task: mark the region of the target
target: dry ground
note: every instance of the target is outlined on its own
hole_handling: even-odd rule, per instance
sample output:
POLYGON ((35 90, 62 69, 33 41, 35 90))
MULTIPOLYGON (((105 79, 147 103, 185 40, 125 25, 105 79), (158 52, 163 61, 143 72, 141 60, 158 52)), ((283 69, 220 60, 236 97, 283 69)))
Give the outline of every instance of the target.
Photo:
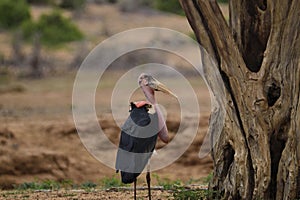
MULTIPOLYGON (((71 102, 73 75, 68 75, 64 76, 48 78, 43 80, 31 80, 18 81, 25 88, 25 92, 1 93, 0 142, 1 175, 0 184, 3 186, 8 186, 14 183, 21 183, 27 181, 33 181, 37 178, 43 179, 47 178, 56 180, 69 179, 79 182, 87 180, 93 181, 97 181, 106 176, 112 176, 115 174, 114 170, 104 166, 91 156, 86 150, 82 144, 77 134, 72 117, 71 102)), ((211 163, 209 159, 199 160, 198 155, 199 149, 206 131, 208 120, 208 114, 201 116, 199 133, 195 139, 193 144, 181 158, 175 163, 157 172, 161 175, 172 179, 178 179, 187 180, 192 178, 197 179, 207 175, 210 171, 211 167, 211 163)), ((119 130, 107 108, 103 108, 103 105, 109 104, 110 100, 109 94, 104 98, 100 93, 96 99, 99 99, 96 106, 101 107, 104 111, 100 113, 99 121, 106 134, 114 143, 118 143, 119 130)), ((179 124, 179 119, 171 115, 166 122, 170 130, 174 130, 179 124)), ((197 85, 204 88, 198 92, 205 107, 207 106, 208 94, 204 85, 200 83, 197 85)), ((162 104, 168 101, 167 97, 162 96, 161 99, 162 104)))
MULTIPOLYGON (((1 144, 0 149, 0 169, 1 173, 0 184, 2 188, 10 188, 15 184, 20 184, 24 182, 29 182, 48 179, 53 180, 71 180, 75 183, 81 183, 87 181, 98 183, 105 177, 111 177, 115 176, 115 170, 107 167, 98 161, 88 153, 78 137, 77 132, 72 119, 71 106, 71 92, 74 74, 57 77, 47 78, 43 80, 23 80, 17 82, 25 88, 25 92, 2 93, 0 101, 1 108, 0 127, 0 140, 1 144)), ((198 180, 207 176, 212 168, 212 163, 209 157, 201 160, 197 157, 203 137, 206 132, 208 120, 208 112, 204 115, 201 115, 200 127, 197 135, 193 143, 183 155, 174 163, 161 170, 155 172, 159 177, 171 180, 180 180, 184 182, 191 180, 198 180)), ((52 199, 90 199, 91 195, 95 199, 103 199, 103 196, 114 199, 124 199, 128 197, 131 192, 105 192, 101 191, 90 193, 85 193, 68 191, 68 192, 61 191, 59 192, 35 192, 31 194, 26 192, 19 194, 7 194, 5 191, 0 198, 8 197, 8 199, 21 198, 30 195, 30 199, 49 197, 52 199)), ((116 124, 107 108, 103 108, 110 100, 108 95, 106 99, 101 96, 96 97, 99 101, 96 106, 101 106, 104 111, 100 113, 99 121, 101 126, 109 139, 116 144, 120 133, 119 127, 116 124)), ((200 81, 196 86, 203 89, 198 90, 204 107, 207 106, 208 94, 204 84, 200 81)), ((170 131, 171 137, 175 135, 171 131, 174 130, 179 126, 179 119, 171 115, 167 120, 167 124, 170 131)), ((155 199, 164 199, 168 192, 155 191, 154 193, 155 199)), ((159 101, 163 104, 168 101, 167 97, 161 96, 159 101)), ((145 184, 144 175, 140 176, 139 185, 145 184)), ((154 186, 156 184, 155 180, 152 176, 154 186)), ((142 196, 147 193, 141 191, 142 196)), ((108 83, 107 90, 111 87, 108 83)))
MULTIPOLYGON (((4 191, 0 192, 0 199, 10 199, 8 200, 23 199, 37 200, 44 199, 67 200, 121 200, 119 199, 125 200, 129 200, 133 199, 133 191, 124 191, 116 192, 101 190, 92 191, 76 190, 61 190, 59 191, 4 191)), ((162 191, 152 191, 152 199, 158 200, 169 199, 174 199, 171 192, 166 191, 162 191)), ((148 199, 147 193, 146 189, 142 191, 137 191, 137 199, 148 199)))

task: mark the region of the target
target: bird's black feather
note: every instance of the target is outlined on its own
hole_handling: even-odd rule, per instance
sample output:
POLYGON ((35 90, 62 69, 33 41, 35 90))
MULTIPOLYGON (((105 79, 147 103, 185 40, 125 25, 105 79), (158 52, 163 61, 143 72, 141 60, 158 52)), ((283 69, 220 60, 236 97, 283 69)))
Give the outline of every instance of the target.
POLYGON ((149 160, 154 150, 157 138, 158 128, 158 123, 157 114, 149 114, 147 106, 145 106, 138 108, 132 103, 131 108, 130 115, 122 127, 121 135, 120 140, 119 147, 116 160, 116 170, 121 171, 122 183, 131 183, 135 181, 137 176, 142 172, 149 160))

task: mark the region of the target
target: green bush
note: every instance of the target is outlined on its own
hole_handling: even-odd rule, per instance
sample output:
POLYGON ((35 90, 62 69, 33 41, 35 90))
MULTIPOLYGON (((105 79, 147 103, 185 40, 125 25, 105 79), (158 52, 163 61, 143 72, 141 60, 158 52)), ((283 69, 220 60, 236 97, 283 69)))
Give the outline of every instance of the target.
POLYGON ((60 189, 60 183, 56 181, 52 180, 42 180, 44 181, 32 182, 26 182, 19 185, 15 186, 17 190, 55 190, 60 189))
POLYGON ((19 26, 25 21, 30 19, 31 18, 29 6, 25 0, 13 0, 15 1, 9 0, 0 0, 0 28, 10 29, 15 28, 19 26))
POLYGON ((32 36, 34 32, 36 32, 38 30, 37 27, 37 23, 34 22, 30 20, 26 21, 22 24, 22 31, 23 37, 27 39, 31 39, 32 36))
POLYGON ((166 190, 171 190, 175 189, 179 186, 182 186, 182 182, 179 180, 171 181, 170 179, 166 178, 160 178, 157 174, 153 173, 152 176, 156 179, 157 183, 159 186, 163 186, 163 189, 166 190))
POLYGON ((88 181, 86 182, 85 182, 81 184, 81 188, 85 189, 86 190, 95 189, 97 186, 97 184, 93 182, 89 181, 88 181))
POLYGON ((184 12, 178 0, 154 0, 154 7, 159 10, 167 12, 176 13, 174 14, 184 15, 184 12))
POLYGON ((63 17, 59 11, 54 11, 51 13, 42 15, 38 21, 39 22, 26 21, 28 22, 24 23, 22 28, 24 37, 28 39, 32 39, 35 34, 39 34, 41 42, 47 46, 56 46, 65 43, 82 39, 83 35, 77 27, 70 19, 63 17))
POLYGON ((126 185, 122 183, 118 177, 117 179, 114 175, 113 177, 106 177, 101 180, 101 183, 102 187, 106 188, 106 189, 114 187, 118 187, 126 185))

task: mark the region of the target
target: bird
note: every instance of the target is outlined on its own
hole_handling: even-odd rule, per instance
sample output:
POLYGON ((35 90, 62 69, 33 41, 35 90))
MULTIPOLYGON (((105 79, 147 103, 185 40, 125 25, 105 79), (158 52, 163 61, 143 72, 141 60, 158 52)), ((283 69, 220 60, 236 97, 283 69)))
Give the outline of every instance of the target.
POLYGON ((155 98, 155 91, 160 91, 169 95, 177 99, 177 96, 163 84, 157 80, 151 75, 143 73, 138 77, 138 84, 145 96, 146 101, 131 102, 130 105, 129 116, 121 128, 121 133, 118 150, 116 158, 116 172, 121 171, 121 181, 126 184, 130 183, 134 183, 134 200, 136 200, 136 187, 137 177, 140 175, 147 165, 146 182, 147 180, 148 198, 151 200, 151 191, 150 164, 150 159, 155 149, 158 136, 165 144, 169 142, 168 130, 164 118, 155 98), (154 108, 155 113, 149 113, 149 108, 154 108))

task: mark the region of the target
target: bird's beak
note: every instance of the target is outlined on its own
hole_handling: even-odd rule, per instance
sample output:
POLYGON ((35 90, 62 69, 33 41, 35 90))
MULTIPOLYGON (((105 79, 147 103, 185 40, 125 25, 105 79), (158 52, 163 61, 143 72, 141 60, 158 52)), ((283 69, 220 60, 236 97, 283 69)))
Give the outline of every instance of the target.
POLYGON ((148 85, 153 89, 157 91, 161 91, 162 92, 170 95, 176 98, 176 99, 178 98, 177 95, 176 95, 169 89, 163 84, 157 80, 152 77, 151 84, 148 85))

